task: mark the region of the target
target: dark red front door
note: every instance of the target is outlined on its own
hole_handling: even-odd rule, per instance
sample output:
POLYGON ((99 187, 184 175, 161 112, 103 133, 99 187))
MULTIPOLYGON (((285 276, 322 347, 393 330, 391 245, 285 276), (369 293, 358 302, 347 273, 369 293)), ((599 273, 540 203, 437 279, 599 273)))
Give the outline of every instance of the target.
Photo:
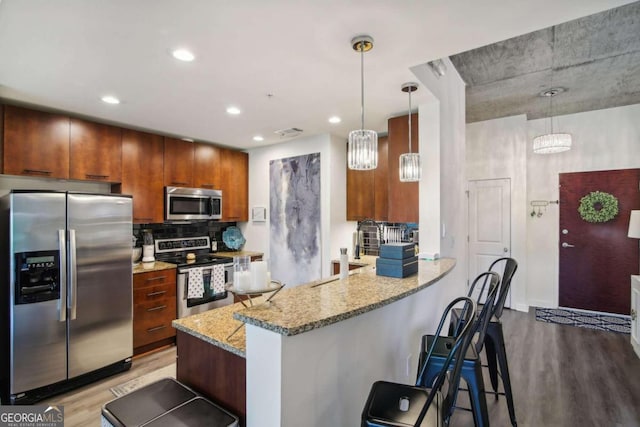
POLYGON ((560 173, 559 306, 595 311, 624 314, 630 314, 630 276, 639 272, 639 245, 637 239, 629 239, 627 235, 630 211, 634 209, 640 209, 640 169, 570 173, 560 173), (578 211, 581 198, 595 191, 608 193, 618 198, 619 212, 615 219, 602 223, 591 223, 583 220, 578 211))

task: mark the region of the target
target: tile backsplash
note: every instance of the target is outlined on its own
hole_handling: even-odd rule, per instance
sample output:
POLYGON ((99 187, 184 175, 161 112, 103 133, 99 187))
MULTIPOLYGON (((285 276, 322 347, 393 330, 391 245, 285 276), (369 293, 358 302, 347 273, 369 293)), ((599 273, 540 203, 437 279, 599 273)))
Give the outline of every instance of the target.
POLYGON ((186 237, 192 237, 208 235, 212 241, 217 241, 217 245, 218 251, 227 251, 231 250, 222 242, 222 233, 228 227, 237 225, 235 222, 203 221, 182 223, 181 222, 169 223, 139 224, 133 224, 133 234, 138 238, 136 246, 142 246, 142 230, 151 229, 154 239, 160 239, 186 237))

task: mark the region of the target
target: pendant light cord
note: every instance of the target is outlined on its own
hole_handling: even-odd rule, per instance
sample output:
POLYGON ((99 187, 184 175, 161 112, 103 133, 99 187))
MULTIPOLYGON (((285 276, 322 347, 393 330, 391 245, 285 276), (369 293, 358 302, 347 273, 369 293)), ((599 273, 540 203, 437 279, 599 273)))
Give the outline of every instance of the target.
POLYGON ((363 70, 364 64, 363 66, 364 60, 364 41, 360 41, 359 45, 359 49, 361 53, 361 130, 364 130, 364 74, 363 70))
POLYGON ((554 72, 553 66, 554 66, 555 42, 555 27, 552 27, 552 46, 551 51, 552 49, 551 68, 551 75, 550 80, 551 84, 550 89, 551 92, 549 101, 550 105, 549 110, 550 108, 550 120, 551 134, 554 134, 553 125, 553 106, 554 88, 553 84, 554 72))
POLYGON ((412 151, 412 113, 411 106, 412 108, 411 101, 411 96, 412 90, 413 89, 409 88, 409 131, 408 129, 409 136, 409 152, 411 155, 412 151))

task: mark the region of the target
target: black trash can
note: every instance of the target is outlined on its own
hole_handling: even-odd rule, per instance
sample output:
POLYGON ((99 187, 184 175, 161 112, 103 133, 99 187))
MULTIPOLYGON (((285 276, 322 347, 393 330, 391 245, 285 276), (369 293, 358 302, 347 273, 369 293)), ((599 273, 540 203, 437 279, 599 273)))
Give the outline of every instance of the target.
POLYGON ((217 405, 202 397, 192 390, 172 378, 165 378, 160 380, 106 403, 102 408, 101 427, 137 427, 142 426, 161 427, 165 426, 178 427, 198 427, 202 426, 221 427, 237 427, 239 423, 237 417, 217 405))

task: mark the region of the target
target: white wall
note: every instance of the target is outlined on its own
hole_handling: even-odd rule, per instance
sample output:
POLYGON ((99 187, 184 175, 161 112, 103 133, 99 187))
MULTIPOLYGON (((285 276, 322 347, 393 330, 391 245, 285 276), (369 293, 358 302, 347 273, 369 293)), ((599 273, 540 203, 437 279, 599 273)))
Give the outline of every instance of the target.
POLYGON ((519 263, 519 270, 514 279, 514 298, 518 309, 524 304, 531 306, 558 307, 558 272, 559 210, 557 205, 549 205, 541 218, 531 218, 529 201, 534 200, 555 200, 559 198, 558 183, 558 173, 631 168, 640 168, 640 105, 628 106, 563 116, 554 118, 554 129, 573 134, 573 148, 567 152, 548 155, 537 155, 532 152, 531 142, 534 137, 549 130, 548 120, 526 121, 524 115, 475 123, 467 125, 467 167, 470 179, 509 177, 512 181, 512 242, 513 254, 519 263), (526 193, 526 201, 521 199, 526 193))
POLYGON ((356 225, 346 223, 346 141, 327 134, 315 136, 304 137, 280 144, 249 150, 249 209, 255 206, 267 207, 267 221, 240 223, 239 226, 246 239, 245 249, 249 250, 263 252, 266 259, 270 259, 269 248, 269 161, 278 159, 320 152, 321 166, 321 239, 322 277, 329 276, 331 259, 338 259, 340 247, 351 247, 351 234, 356 225))
POLYGON ((475 123, 467 125, 466 166, 468 180, 509 178, 511 182, 511 256, 519 262, 518 270, 512 282, 511 295, 511 307, 525 312, 528 308, 526 291, 527 291, 527 218, 526 177, 526 157, 527 125, 526 116, 520 115, 501 119, 475 123))
POLYGON ((419 107, 419 144, 422 161, 423 175, 420 184, 420 251, 439 252, 441 256, 456 258, 457 265, 453 272, 444 279, 449 292, 444 293, 438 307, 443 308, 452 299, 466 293, 465 287, 467 271, 466 238, 468 233, 467 218, 465 151, 465 85, 451 62, 445 58, 447 72, 445 76, 437 78, 425 63, 411 69, 423 86, 419 89, 429 91, 428 101, 419 107))

